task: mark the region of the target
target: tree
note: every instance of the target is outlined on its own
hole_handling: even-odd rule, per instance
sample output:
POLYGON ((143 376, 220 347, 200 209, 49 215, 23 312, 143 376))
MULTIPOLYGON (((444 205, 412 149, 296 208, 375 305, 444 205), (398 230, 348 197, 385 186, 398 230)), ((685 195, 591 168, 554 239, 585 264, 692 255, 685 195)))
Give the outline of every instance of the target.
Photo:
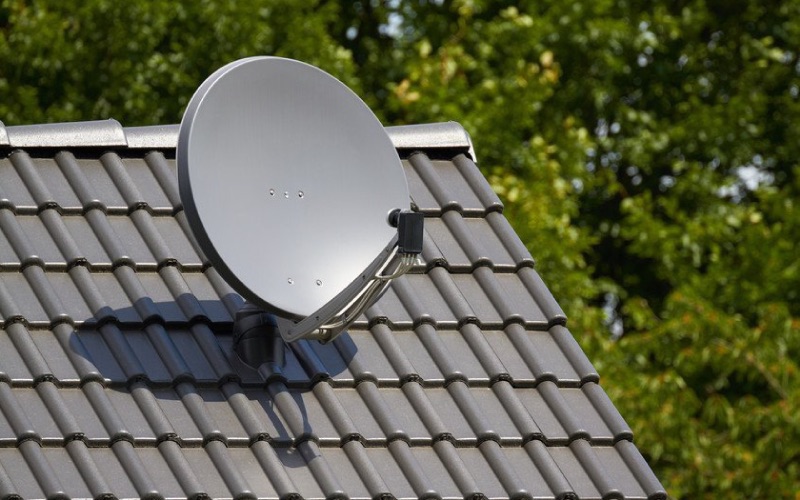
POLYGON ((356 89, 388 124, 458 120, 471 132, 482 168, 506 203, 506 213, 537 259, 537 266, 570 318, 570 327, 604 378, 604 386, 632 426, 638 443, 671 495, 677 498, 796 496, 800 490, 800 388, 797 361, 800 350, 800 261, 795 247, 800 238, 800 144, 797 140, 800 120, 800 1, 692 0, 648 2, 629 0, 582 2, 524 1, 515 6, 496 0, 415 0, 200 2, 172 5, 144 1, 0 0, 0 116, 7 124, 115 117, 127 125, 176 122, 198 82, 218 67, 238 57, 267 53, 299 58, 318 65, 356 89))
POLYGON ((790 139, 798 121, 798 2, 662 2, 537 2, 508 8, 502 2, 461 2, 409 6, 413 29, 399 42, 405 53, 418 53, 403 80, 393 86, 396 105, 387 106, 403 121, 425 121, 455 115, 473 133, 482 164, 509 205, 508 215, 530 246, 542 272, 572 319, 573 330, 597 365, 614 400, 632 423, 640 445, 673 496, 689 498, 739 495, 788 497, 800 491, 800 452, 796 411, 799 400, 796 360, 800 351, 799 261, 794 242, 799 241, 797 144, 790 139))

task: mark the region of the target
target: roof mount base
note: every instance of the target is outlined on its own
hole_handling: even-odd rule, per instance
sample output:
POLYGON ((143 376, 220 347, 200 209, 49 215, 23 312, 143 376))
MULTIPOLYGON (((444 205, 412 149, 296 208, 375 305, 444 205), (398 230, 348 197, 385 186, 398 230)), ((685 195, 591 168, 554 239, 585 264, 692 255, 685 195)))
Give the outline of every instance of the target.
POLYGON ((251 303, 246 303, 236 314, 233 332, 233 346, 236 353, 243 362, 256 369, 265 364, 269 364, 277 368, 282 368, 285 363, 285 344, 281 336, 277 325, 275 316, 264 311, 251 303))

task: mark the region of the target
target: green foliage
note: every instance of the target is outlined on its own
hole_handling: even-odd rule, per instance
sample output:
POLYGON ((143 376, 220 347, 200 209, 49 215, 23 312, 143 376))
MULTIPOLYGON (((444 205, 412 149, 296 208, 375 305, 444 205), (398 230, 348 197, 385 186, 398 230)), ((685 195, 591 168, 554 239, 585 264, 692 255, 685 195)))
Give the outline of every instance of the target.
POLYGON ((800 493, 800 296, 800 206, 800 58, 800 0, 693 0, 649 2, 621 0, 519 2, 515 7, 498 0, 409 1, 343 0, 160 3, 142 0, 0 0, 0 118, 8 124, 115 117, 127 125, 175 123, 199 81, 226 62, 252 54, 278 54, 317 64, 355 88, 388 124, 458 120, 472 133, 481 167, 506 203, 506 214, 537 259, 537 265, 570 318, 570 327, 604 376, 604 386, 634 429, 637 442, 674 498, 761 497, 796 498, 800 493))
POLYGON ((264 53, 298 58, 320 66, 358 88, 351 56, 328 32, 328 26, 338 18, 338 8, 333 4, 284 0, 266 3, 205 1, 177 3, 140 0, 117 2, 106 0, 70 0, 33 2, 4 0, 0 19, 0 92, 4 97, 0 114, 6 123, 58 121, 113 117, 129 125, 179 122, 184 107, 200 82, 217 68, 234 59, 264 53))

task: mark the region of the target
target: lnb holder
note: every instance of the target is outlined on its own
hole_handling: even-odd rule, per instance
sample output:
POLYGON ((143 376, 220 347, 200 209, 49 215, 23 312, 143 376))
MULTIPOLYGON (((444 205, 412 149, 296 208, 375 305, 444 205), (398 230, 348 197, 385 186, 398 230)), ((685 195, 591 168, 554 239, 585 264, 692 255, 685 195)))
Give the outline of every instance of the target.
POLYGON ((398 239, 397 243, 398 249, 398 253, 416 255, 422 253, 424 229, 424 215, 418 212, 406 211, 395 209, 389 214, 389 222, 392 226, 397 228, 398 234, 398 239))

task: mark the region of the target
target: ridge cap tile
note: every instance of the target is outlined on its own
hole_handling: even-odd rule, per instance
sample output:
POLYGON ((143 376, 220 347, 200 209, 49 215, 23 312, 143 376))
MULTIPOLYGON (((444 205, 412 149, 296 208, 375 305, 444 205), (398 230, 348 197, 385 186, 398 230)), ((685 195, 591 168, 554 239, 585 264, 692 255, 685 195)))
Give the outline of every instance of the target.
POLYGON ((127 143, 124 130, 119 122, 113 119, 101 120, 6 126, 5 129, 8 145, 15 148, 53 148, 86 147, 126 147, 127 143))

